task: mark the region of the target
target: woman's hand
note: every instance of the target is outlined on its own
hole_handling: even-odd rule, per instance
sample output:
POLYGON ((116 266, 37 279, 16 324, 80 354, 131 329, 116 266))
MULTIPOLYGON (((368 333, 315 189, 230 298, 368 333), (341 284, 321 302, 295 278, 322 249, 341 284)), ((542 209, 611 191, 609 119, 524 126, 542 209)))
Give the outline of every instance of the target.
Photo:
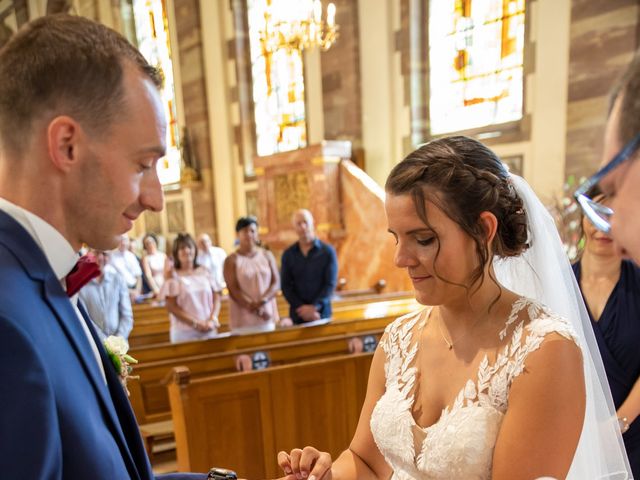
POLYGON ((249 304, 249 310, 250 310, 257 313, 262 306, 262 305, 261 301, 251 301, 249 304))
POLYGON ((269 301, 265 298, 261 298, 261 299, 256 301, 252 301, 249 305, 250 306, 250 310, 255 311, 257 314, 268 302, 269 301))
POLYGON ((194 322, 194 329, 200 332, 205 333, 209 332, 214 329, 213 322, 211 321, 207 321, 205 322, 194 322))
POLYGON ((295 449, 289 454, 283 451, 278 453, 277 460, 279 465, 284 471, 288 478, 293 478, 311 480, 332 480, 332 471, 331 473, 332 460, 330 454, 326 452, 321 452, 313 447, 306 447, 303 449, 295 449))
POLYGON ((271 319, 271 315, 268 310, 263 306, 259 308, 258 309, 256 313, 263 321, 267 322, 271 319))

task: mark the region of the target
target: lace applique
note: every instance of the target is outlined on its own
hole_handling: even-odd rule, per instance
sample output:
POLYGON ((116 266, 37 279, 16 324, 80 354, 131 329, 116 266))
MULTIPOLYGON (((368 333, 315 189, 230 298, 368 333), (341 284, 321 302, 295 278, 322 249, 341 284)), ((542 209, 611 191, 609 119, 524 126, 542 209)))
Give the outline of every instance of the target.
POLYGON ((498 354, 496 360, 490 365, 486 354, 480 362, 476 380, 469 379, 457 395, 452 405, 444 408, 440 417, 432 426, 422 429, 413 420, 414 387, 419 367, 415 364, 419 334, 426 321, 425 310, 401 317, 387 327, 381 345, 386 355, 385 367, 386 391, 377 403, 372 413, 370 426, 375 442, 394 472, 393 479, 489 479, 491 474, 491 460, 499 429, 508 405, 509 389, 514 379, 523 372, 527 355, 539 348, 547 334, 554 332, 578 343, 575 333, 565 319, 548 311, 545 307, 529 299, 520 298, 513 303, 511 313, 499 335, 501 340, 507 337, 509 328, 516 323, 509 341, 498 354), (521 319, 524 310, 527 318, 521 319))

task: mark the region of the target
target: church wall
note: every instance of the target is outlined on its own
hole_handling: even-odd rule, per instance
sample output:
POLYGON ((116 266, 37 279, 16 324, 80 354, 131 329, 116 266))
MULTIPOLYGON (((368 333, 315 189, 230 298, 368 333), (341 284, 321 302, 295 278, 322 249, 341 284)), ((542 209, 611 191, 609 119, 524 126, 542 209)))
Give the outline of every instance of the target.
POLYGON ((410 130, 410 115, 404 100, 403 80, 401 75, 400 54, 395 48, 394 34, 401 26, 400 2, 389 0, 358 0, 358 9, 360 49, 361 90, 360 94, 362 109, 362 139, 366 160, 365 170, 378 184, 382 185, 391 168, 402 158, 403 152, 402 139, 408 135, 410 130))
POLYGON ((327 51, 321 53, 322 96, 324 121, 324 136, 326 140, 350 140, 356 155, 362 155, 362 111, 360 97, 361 86, 360 71, 360 59, 359 12, 357 0, 335 0, 336 10, 336 22, 339 26, 339 36, 337 42, 327 51))
POLYGON ((214 191, 211 183, 212 161, 210 142, 209 113, 207 108, 203 54, 200 8, 198 0, 174 0, 174 6, 178 56, 180 65, 179 69, 181 82, 177 87, 181 89, 183 102, 184 125, 188 128, 192 151, 196 162, 200 168, 203 180, 201 185, 193 187, 191 192, 193 216, 194 233, 208 232, 216 242, 216 224, 214 206, 214 191))
POLYGON ((235 237, 234 225, 238 217, 246 214, 245 183, 243 163, 245 158, 252 155, 252 141, 244 140, 241 131, 250 132, 252 127, 242 123, 240 99, 239 78, 236 70, 235 27, 232 11, 233 4, 244 0, 234 0, 234 2, 218 2, 200 1, 202 16, 203 50, 207 97, 206 102, 210 120, 209 129, 213 140, 210 145, 213 162, 210 180, 215 192, 215 209, 217 221, 217 243, 228 252, 232 250, 235 237))

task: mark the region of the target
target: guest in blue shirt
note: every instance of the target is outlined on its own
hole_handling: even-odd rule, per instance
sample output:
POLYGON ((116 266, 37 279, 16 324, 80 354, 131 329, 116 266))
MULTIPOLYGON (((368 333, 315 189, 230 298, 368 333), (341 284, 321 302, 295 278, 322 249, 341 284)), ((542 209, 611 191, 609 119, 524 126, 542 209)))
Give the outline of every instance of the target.
POLYGON ((133 319, 131 302, 127 285, 116 269, 107 263, 109 253, 96 250, 91 250, 101 270, 101 275, 88 283, 79 291, 79 299, 85 307, 92 321, 97 328, 98 335, 103 339, 111 335, 120 336, 127 339, 133 327, 133 319))
POLYGON ((282 253, 281 284, 282 291, 290 306, 290 316, 293 322, 297 324, 331 317, 331 298, 337 282, 337 257, 333 247, 319 240, 315 233, 313 215, 307 210, 303 209, 295 212, 293 216, 293 224, 299 240, 282 253))

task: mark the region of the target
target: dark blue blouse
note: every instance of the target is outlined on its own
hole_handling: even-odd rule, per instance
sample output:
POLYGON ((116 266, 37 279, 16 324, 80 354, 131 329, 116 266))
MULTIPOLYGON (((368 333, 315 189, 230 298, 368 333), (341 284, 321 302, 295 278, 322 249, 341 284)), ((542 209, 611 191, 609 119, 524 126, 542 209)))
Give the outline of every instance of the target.
MULTIPOLYGON (((629 394, 640 374, 640 269, 631 262, 624 260, 621 265, 620 277, 611 294, 598 321, 594 321, 590 310, 589 314, 594 332, 603 361, 616 409, 620 407, 629 394)), ((634 476, 640 479, 640 418, 637 418, 623 436, 634 476)), ((573 267, 575 275, 579 284, 581 277, 581 265, 578 261, 573 267)))

